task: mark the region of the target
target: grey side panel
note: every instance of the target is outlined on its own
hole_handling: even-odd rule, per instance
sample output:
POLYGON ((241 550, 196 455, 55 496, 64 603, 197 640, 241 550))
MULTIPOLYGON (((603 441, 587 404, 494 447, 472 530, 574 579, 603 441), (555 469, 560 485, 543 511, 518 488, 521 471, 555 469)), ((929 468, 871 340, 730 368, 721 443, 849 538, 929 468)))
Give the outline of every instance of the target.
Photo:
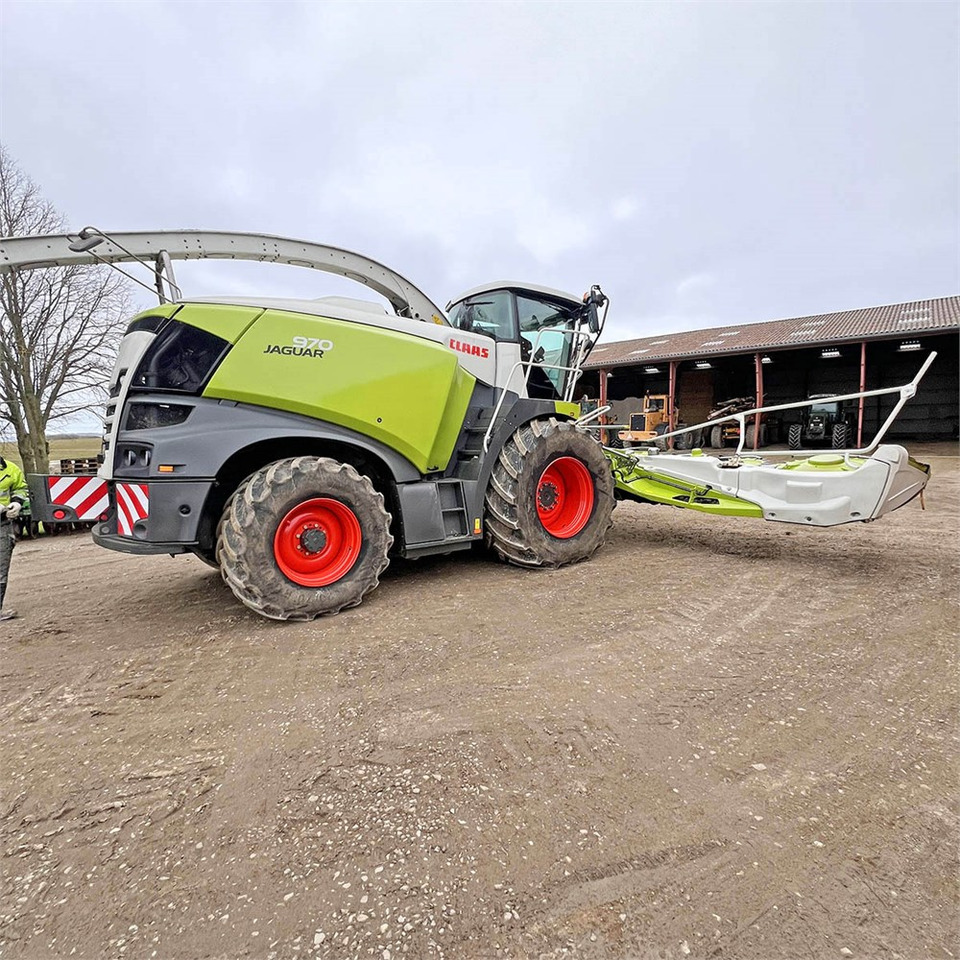
POLYGON ((114 464, 114 476, 118 479, 166 479, 156 471, 159 464, 182 466, 183 475, 192 479, 213 479, 227 460, 245 448, 261 442, 285 439, 302 439, 306 441, 333 441, 350 445, 368 452, 387 464, 395 482, 407 482, 421 478, 418 470, 405 458, 390 448, 361 434, 339 426, 307 417, 250 405, 199 397, 186 397, 161 394, 137 394, 129 398, 130 402, 162 403, 193 407, 185 422, 174 426, 136 430, 119 429, 114 464), (124 462, 125 450, 139 445, 150 449, 149 465, 126 466, 124 462))
POLYGON ((403 522, 404 545, 441 541, 445 538, 438 491, 436 482, 425 482, 398 487, 398 494, 403 522))
POLYGON ((397 488, 397 492, 402 521, 402 539, 401 552, 408 556, 412 550, 438 544, 447 544, 460 541, 467 542, 479 536, 472 533, 473 526, 467 515, 464 485, 460 480, 441 480, 402 485, 397 488))
POLYGON ((102 537, 116 537, 120 545, 112 548, 137 553, 159 553, 182 552, 170 549, 171 545, 178 545, 184 549, 196 544, 198 523, 206 500, 212 486, 212 481, 171 480, 149 482, 149 512, 147 518, 134 524, 132 537, 118 537, 115 494, 111 496, 111 509, 106 520, 95 527, 95 539, 99 542, 102 537))

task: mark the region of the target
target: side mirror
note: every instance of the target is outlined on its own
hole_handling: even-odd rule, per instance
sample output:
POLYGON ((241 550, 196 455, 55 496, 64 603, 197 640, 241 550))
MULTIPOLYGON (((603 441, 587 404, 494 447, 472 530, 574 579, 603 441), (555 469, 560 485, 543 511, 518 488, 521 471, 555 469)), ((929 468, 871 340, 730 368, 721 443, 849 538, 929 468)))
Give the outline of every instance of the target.
POLYGON ((598 334, 600 327, 598 311, 596 303, 591 301, 587 306, 588 312, 588 329, 591 334, 598 334))
POLYGON ((599 307, 606 303, 607 299, 598 285, 593 285, 583 298, 587 313, 588 329, 591 334, 597 334, 600 329, 600 324, 598 312, 599 307))

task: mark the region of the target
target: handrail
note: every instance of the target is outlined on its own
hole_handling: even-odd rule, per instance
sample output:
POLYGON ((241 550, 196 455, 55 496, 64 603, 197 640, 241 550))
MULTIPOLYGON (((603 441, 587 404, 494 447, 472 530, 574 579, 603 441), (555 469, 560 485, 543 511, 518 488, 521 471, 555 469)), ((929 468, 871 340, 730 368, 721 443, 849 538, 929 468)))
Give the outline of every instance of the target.
MULTIPOLYGON (((579 371, 581 366, 568 366, 553 364, 535 364, 530 361, 521 360, 515 363, 511 369, 510 374, 505 382, 507 386, 511 382, 515 373, 522 367, 527 367, 525 385, 528 381, 530 369, 537 367, 544 369, 549 369, 573 371, 579 371)), ((489 444, 498 415, 503 405, 508 392, 505 385, 499 397, 483 440, 483 449, 486 454, 489 448, 489 444)))
MULTIPOLYGON (((562 398, 562 402, 572 402, 573 389, 582 372, 582 360, 578 353, 576 365, 566 365, 535 363, 531 360, 520 360, 513 365, 502 389, 483 440, 483 451, 487 452, 494 427, 507 395, 509 385, 518 369, 525 367, 524 385, 528 386, 530 373, 533 368, 571 371, 575 373, 566 386, 562 398)), ((535 356, 540 344, 541 335, 548 331, 558 332, 558 328, 554 327, 539 328, 531 350, 531 358, 535 356)), ((569 335, 573 338, 590 339, 591 335, 588 331, 570 329, 561 331, 563 336, 569 335)))
POLYGON ((390 268, 365 256, 340 248, 267 234, 194 230, 157 231, 108 234, 94 227, 87 227, 78 234, 42 235, 0 238, 0 273, 55 266, 88 265, 99 263, 140 262, 148 258, 168 267, 169 260, 224 259, 282 263, 334 273, 365 285, 385 297, 399 316, 447 325, 445 313, 414 285, 390 268))
MULTIPOLYGON (((587 414, 578 418, 576 422, 578 426, 587 427, 592 421, 610 410, 612 406, 608 405, 599 407, 587 414)), ((598 423, 597 428, 605 429, 608 425, 598 423)))
MULTIPOLYGON (((549 365, 527 361, 530 366, 527 371, 526 383, 529 381, 530 368, 535 366, 547 369, 568 369, 577 371, 577 375, 570 378, 569 383, 565 385, 564 395, 561 399, 565 402, 572 402, 573 391, 582 371, 582 360, 578 355, 576 364, 562 368, 556 365, 549 365)), ((537 335, 531 348, 531 358, 535 356, 539 348, 542 334, 549 332, 560 332, 563 337, 569 335, 574 339, 578 338, 590 341, 591 334, 587 331, 576 329, 562 330, 556 327, 543 327, 537 329, 537 335)))
MULTIPOLYGON (((837 449, 830 452, 848 457, 871 453, 877 447, 907 401, 915 395, 919 383, 937 356, 937 351, 932 351, 912 380, 900 386, 839 395, 820 397, 816 399, 756 408, 707 421, 656 436, 658 441, 665 440, 724 422, 735 421, 740 424, 740 440, 734 455, 739 456, 743 451, 746 428, 745 420, 755 415, 806 407, 825 402, 836 402, 899 393, 900 398, 870 444, 861 448, 837 449)), ((765 450, 763 456, 794 456, 798 451, 793 450, 783 451, 765 450)))

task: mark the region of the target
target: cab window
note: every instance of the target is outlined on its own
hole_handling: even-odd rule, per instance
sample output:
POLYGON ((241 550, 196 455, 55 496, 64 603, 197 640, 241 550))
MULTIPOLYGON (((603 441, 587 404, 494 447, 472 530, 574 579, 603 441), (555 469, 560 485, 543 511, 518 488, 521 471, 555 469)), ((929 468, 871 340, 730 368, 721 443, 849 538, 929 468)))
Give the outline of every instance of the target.
MULTIPOLYGON (((569 305, 517 294, 517 311, 520 330, 522 355, 536 363, 559 366, 569 365, 572 338, 569 332, 573 329, 577 316, 577 309, 569 305)), ((531 370, 530 382, 532 396, 536 385, 538 394, 551 399, 560 397, 568 375, 567 371, 546 367, 539 371, 531 370)))
POLYGON ((501 341, 505 340, 516 341, 517 337, 510 292, 497 291, 481 294, 460 302, 450 309, 448 318, 451 325, 463 331, 481 334, 501 341))

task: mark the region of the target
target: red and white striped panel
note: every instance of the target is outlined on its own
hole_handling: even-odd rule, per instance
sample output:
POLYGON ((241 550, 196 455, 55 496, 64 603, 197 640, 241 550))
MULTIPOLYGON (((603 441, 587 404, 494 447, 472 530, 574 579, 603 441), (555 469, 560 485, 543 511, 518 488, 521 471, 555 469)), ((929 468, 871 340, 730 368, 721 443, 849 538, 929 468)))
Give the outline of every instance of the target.
POLYGON ((119 483, 115 484, 117 507, 117 524, 118 534, 124 536, 132 536, 134 524, 139 521, 147 519, 149 512, 149 493, 147 484, 125 483, 119 483))
POLYGON ((75 510, 77 519, 83 521, 96 520, 107 511, 109 505, 108 486, 106 481, 94 476, 48 476, 48 484, 50 501, 52 505, 68 507, 75 510))

